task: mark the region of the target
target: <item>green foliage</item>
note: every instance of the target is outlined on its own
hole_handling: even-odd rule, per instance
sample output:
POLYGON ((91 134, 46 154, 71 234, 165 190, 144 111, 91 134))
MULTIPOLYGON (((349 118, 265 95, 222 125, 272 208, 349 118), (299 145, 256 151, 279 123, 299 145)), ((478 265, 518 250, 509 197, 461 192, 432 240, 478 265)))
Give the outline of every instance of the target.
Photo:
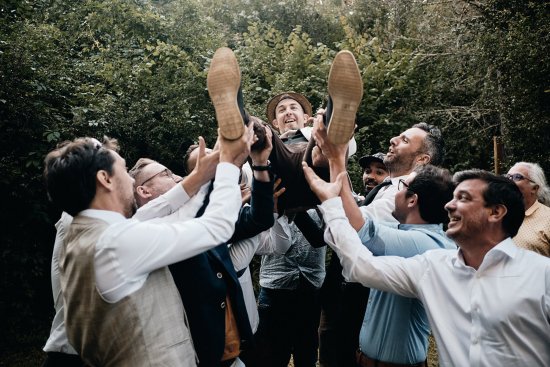
POLYGON ((272 26, 260 23, 252 23, 236 49, 243 76, 243 91, 252 113, 264 119, 266 103, 272 96, 285 91, 293 91, 301 93, 307 96, 314 107, 320 106, 326 95, 326 77, 334 52, 321 43, 314 45, 308 34, 303 32, 300 25, 286 37, 279 31, 272 26))
POLYGON ((549 173, 550 59, 550 32, 549 3, 530 0, 484 0, 403 2, 398 0, 343 1, 285 0, 274 2, 263 0, 42 0, 36 1, 8 0, 0 2, 0 154, 0 187, 7 195, 0 219, 6 224, 0 257, 2 299, 0 307, 8 331, 2 335, 2 349, 37 343, 35 338, 45 339, 52 311, 49 287, 49 259, 58 212, 48 204, 41 177, 43 156, 61 141, 84 135, 99 137, 106 134, 119 139, 129 167, 142 155, 159 160, 177 172, 181 172, 181 156, 200 133, 213 145, 216 125, 206 89, 206 75, 213 52, 223 44, 234 48, 241 67, 244 97, 250 112, 264 119, 266 103, 272 96, 288 89, 305 94, 315 108, 323 106, 327 98, 326 81, 332 59, 339 50, 348 49, 355 54, 364 81, 364 95, 357 117, 358 153, 349 166, 355 183, 359 185, 359 169, 355 160, 363 154, 387 150, 390 138, 417 121, 426 121, 442 128, 447 144, 446 166, 454 171, 472 167, 493 169, 492 137, 499 134, 505 144, 503 170, 517 160, 537 161, 549 173), (17 331, 37 329, 43 334, 31 338, 17 331))

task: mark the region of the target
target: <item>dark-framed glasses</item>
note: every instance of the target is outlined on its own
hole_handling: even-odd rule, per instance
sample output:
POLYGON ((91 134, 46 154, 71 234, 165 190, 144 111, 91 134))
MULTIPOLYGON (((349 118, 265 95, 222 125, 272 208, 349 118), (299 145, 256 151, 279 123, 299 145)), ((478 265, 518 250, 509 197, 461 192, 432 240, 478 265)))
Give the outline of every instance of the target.
POLYGON ((169 177, 175 180, 175 177, 173 173, 170 169, 166 168, 161 171, 144 180, 140 185, 136 185, 138 186, 142 186, 149 181, 158 176, 164 176, 169 177))
POLYGON ((399 179, 398 184, 398 191, 400 191, 404 189, 405 187, 408 191, 409 190, 409 186, 405 181, 404 179, 399 179))
POLYGON ((503 176, 515 182, 519 182, 523 180, 526 180, 530 182, 535 183, 535 182, 527 177, 523 176, 522 174, 516 173, 514 174, 506 174, 503 176))

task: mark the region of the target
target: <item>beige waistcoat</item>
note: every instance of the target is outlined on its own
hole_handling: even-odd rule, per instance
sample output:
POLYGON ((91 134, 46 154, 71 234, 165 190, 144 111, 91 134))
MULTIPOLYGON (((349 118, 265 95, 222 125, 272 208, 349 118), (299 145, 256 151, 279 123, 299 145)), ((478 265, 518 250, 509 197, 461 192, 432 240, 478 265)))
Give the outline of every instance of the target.
POLYGON ((60 255, 61 284, 65 305, 65 323, 69 341, 84 360, 92 366, 196 366, 196 358, 182 301, 167 266, 150 273, 144 285, 137 291, 115 303, 108 303, 99 294, 96 287, 94 265, 95 246, 100 236, 109 225, 105 221, 83 216, 76 216, 69 230, 60 255))

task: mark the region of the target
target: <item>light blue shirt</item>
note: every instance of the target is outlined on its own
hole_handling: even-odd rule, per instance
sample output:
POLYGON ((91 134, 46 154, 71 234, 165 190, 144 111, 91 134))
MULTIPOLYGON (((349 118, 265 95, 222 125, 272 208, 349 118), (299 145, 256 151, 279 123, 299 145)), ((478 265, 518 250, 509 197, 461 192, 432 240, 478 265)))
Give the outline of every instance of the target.
MULTIPOLYGON (((363 353, 371 358, 385 362, 405 364, 415 364, 425 360, 428 346, 428 337, 430 330, 428 319, 421 301, 414 298, 409 298, 382 291, 371 289, 366 313, 360 333, 359 344, 363 353)), ((368 220, 358 233, 362 243, 370 249, 375 256, 390 255, 404 257, 412 257, 432 249, 447 248, 456 248, 456 244, 446 237, 440 225, 432 224, 421 225, 378 223, 368 220)))

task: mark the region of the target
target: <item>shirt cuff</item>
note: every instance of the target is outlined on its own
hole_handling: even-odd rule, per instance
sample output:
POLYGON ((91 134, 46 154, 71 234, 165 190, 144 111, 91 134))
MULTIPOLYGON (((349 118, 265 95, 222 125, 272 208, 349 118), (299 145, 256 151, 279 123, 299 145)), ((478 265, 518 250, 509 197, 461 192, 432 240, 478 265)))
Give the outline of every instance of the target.
POLYGON ((347 220, 347 218, 344 211, 342 202, 341 198, 338 196, 327 200, 322 203, 319 207, 323 215, 325 222, 329 222, 336 219, 343 219, 347 220))
POLYGON ((184 189, 182 184, 178 182, 173 188, 168 191, 163 195, 164 197, 171 207, 173 211, 179 208, 189 201, 190 197, 184 189))

